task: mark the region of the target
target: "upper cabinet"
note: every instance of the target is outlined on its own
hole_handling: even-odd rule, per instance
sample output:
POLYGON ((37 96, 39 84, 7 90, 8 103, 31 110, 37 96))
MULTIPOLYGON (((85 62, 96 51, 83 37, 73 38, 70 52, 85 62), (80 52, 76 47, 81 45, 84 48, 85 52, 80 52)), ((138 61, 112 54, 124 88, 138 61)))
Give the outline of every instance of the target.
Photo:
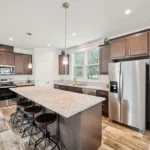
POLYGON ((14 53, 2 52, 0 52, 0 65, 13 65, 13 67, 15 63, 14 60, 14 53))
POLYGON ((25 74, 29 75, 32 74, 32 68, 28 68, 28 65, 31 64, 32 64, 32 55, 23 54, 15 53, 15 66, 16 74, 21 75, 25 75, 25 74))
POLYGON ((68 65, 64 65, 63 62, 63 57, 65 56, 59 55, 58 59, 59 57, 59 75, 63 75, 67 74, 68 76, 69 72, 69 55, 67 55, 68 59, 68 65))
POLYGON ((29 55, 25 54, 24 57, 24 74, 30 74, 28 75, 32 74, 32 68, 29 68, 29 64, 32 64, 32 55, 29 55))
POLYGON ((130 56, 143 55, 147 55, 148 53, 148 32, 143 32, 145 33, 141 33, 133 35, 129 37, 129 54, 130 56))
POLYGON ((110 61, 110 45, 106 45, 104 46, 100 46, 99 59, 100 57, 99 61, 100 59, 99 63, 101 64, 99 64, 100 70, 100 74, 108 74, 108 65, 110 61))
POLYGON ((126 39, 125 38, 122 38, 114 40, 111 42, 111 59, 114 59, 121 58, 125 57, 126 45, 126 39))
POLYGON ((8 52, 12 53, 14 49, 13 46, 11 46, 0 44, 0 51, 7 52, 8 52))
POLYGON ((111 41, 111 58, 112 60, 125 58, 129 58, 143 56, 148 56, 149 52, 149 34, 146 30, 146 32, 143 32, 135 34, 121 38, 114 40, 111 41))
POLYGON ((25 74, 24 73, 24 55, 22 54, 17 54, 16 52, 15 57, 15 71, 17 75, 25 74))

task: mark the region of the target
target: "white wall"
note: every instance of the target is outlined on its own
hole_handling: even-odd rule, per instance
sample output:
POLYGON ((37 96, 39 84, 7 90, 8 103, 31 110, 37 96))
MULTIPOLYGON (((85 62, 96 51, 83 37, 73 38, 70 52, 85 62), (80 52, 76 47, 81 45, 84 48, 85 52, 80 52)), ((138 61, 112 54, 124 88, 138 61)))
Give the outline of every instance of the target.
POLYGON ((34 65, 33 63, 34 73, 33 71, 35 82, 36 85, 40 85, 52 87, 53 85, 53 81, 55 80, 59 80, 61 79, 58 72, 58 55, 62 52, 56 49, 50 48, 35 48, 34 52, 33 53, 33 57, 34 65))

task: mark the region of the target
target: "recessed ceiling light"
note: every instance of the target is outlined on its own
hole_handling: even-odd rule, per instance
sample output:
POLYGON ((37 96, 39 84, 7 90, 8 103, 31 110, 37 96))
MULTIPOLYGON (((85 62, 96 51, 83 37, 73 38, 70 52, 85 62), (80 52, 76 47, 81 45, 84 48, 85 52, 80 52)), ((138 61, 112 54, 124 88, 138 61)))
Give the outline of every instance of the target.
POLYGON ((12 37, 10 37, 9 40, 12 40, 12 37))
POLYGON ((72 36, 76 36, 76 33, 72 33, 72 36))
POLYGON ((51 44, 47 44, 47 46, 51 46, 51 44))
POLYGON ((129 10, 128 8, 125 12, 125 15, 129 15, 131 12, 130 8, 129 10))

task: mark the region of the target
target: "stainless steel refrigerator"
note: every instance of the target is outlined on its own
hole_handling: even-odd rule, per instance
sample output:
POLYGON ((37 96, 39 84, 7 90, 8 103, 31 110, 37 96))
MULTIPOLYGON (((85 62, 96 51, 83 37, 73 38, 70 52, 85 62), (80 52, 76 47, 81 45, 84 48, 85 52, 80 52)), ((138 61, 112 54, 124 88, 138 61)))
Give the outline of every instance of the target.
POLYGON ((110 63, 109 66, 109 82, 110 86, 109 91, 109 119, 112 120, 116 121, 121 123, 135 128, 142 132, 146 131, 145 130, 146 114, 145 116, 146 108, 146 64, 149 60, 139 60, 137 61, 127 61, 114 63, 110 63))

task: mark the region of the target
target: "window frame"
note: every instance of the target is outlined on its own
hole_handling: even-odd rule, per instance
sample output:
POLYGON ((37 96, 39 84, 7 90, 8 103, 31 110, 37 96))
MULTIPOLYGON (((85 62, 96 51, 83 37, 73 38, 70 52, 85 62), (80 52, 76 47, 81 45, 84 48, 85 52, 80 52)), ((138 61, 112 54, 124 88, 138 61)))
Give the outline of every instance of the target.
POLYGON ((79 81, 84 79, 84 70, 83 72, 84 68, 84 52, 82 51, 77 52, 73 53, 73 60, 72 58, 73 62, 72 65, 73 68, 72 75, 74 79, 74 68, 81 67, 82 67, 82 77, 80 78, 76 78, 76 80, 80 80, 79 81), (83 53, 82 56, 83 58, 82 65, 74 65, 74 57, 76 53, 83 53))
MULTIPOLYGON (((99 79, 99 77, 97 78, 95 79, 88 79, 87 76, 87 67, 89 66, 93 66, 98 65, 98 69, 99 67, 99 62, 100 62, 99 58, 99 54, 98 55, 98 63, 92 64, 87 64, 87 56, 86 56, 88 52, 88 51, 92 51, 95 47, 96 50, 97 48, 99 53, 99 50, 99 48, 95 46, 93 47, 89 47, 73 53, 72 56, 72 61, 73 59, 72 64, 72 80, 74 77, 74 67, 78 67, 82 66, 82 78, 76 78, 77 81, 82 81, 80 80, 84 81, 82 80, 87 81, 98 81, 99 79), (82 52, 83 54, 83 59, 82 63, 84 64, 77 66, 74 65, 74 57, 75 55, 73 54, 80 53, 82 52)), ((100 70, 99 71, 100 73, 100 70)), ((99 76, 99 73, 98 75, 99 76)))

